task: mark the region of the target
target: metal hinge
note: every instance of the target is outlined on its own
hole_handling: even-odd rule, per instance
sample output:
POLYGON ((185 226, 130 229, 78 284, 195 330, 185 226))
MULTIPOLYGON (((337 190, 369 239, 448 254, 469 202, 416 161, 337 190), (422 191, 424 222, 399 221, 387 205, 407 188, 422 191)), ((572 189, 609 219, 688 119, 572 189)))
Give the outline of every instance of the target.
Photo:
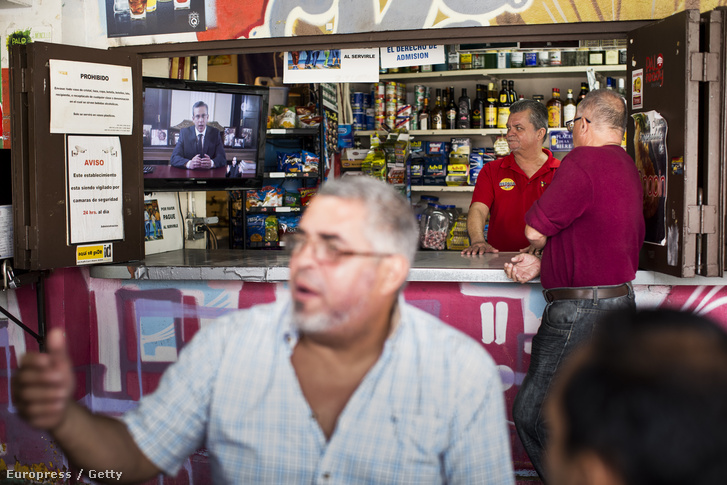
POLYGON ((696 52, 691 54, 690 60, 691 64, 690 69, 691 73, 690 78, 691 81, 706 82, 714 82, 719 80, 720 66, 719 57, 718 53, 706 52, 696 52))
POLYGON ((716 206, 706 205, 699 205, 695 206, 688 206, 687 234, 715 234, 717 230, 717 210, 716 206))

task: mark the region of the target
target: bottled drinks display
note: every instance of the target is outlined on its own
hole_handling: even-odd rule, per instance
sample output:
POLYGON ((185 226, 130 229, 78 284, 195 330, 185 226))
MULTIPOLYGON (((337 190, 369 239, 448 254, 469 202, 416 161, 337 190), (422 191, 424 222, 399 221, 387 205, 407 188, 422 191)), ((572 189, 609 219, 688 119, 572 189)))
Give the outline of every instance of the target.
MULTIPOLYGON (((504 79, 497 83, 475 84, 476 94, 473 99, 469 96, 470 88, 462 81, 458 87, 439 88, 418 84, 408 91, 405 82, 382 82, 372 85, 372 93, 354 92, 351 97, 354 119, 354 130, 381 130, 385 126, 406 130, 476 130, 489 129, 506 130, 511 105, 519 100, 528 99, 544 102, 544 95, 536 94, 543 85, 526 80, 519 85, 533 91, 524 94, 516 92, 516 81, 504 79), (365 118, 357 127, 357 114, 365 118), (357 112, 357 103, 362 103, 362 108, 357 112), (456 90, 462 93, 456 98, 456 90)), ((565 86, 552 88, 552 95, 546 104, 549 118, 548 128, 563 128, 566 122, 574 119, 577 104, 589 93, 589 82, 581 82, 577 97, 575 88, 565 86), (561 99, 561 90, 564 94, 561 99)), ((608 77, 606 83, 608 89, 617 90, 621 95, 626 95, 625 78, 608 77)))
POLYGON ((589 90, 588 83, 586 82, 581 82, 581 87, 576 104, 580 103, 581 100, 588 94, 589 90))
POLYGON ((497 94, 495 90, 495 83, 489 83, 488 88, 486 102, 484 110, 484 128, 497 128, 497 123, 498 111, 497 94))
POLYGON ((562 101, 560 98, 560 92, 559 88, 553 88, 552 93, 552 98, 548 101, 547 105, 548 117, 548 128, 558 128, 562 126, 562 101))
POLYGON ((449 92, 448 97, 449 101, 446 110, 446 129, 457 129, 457 119, 458 109, 457 105, 455 101, 455 91, 453 86, 449 88, 449 92))
POLYGON ((573 97, 573 90, 568 88, 566 100, 563 105, 563 126, 566 126, 567 122, 575 118, 576 109, 576 105, 575 101, 573 97))
POLYGON ((514 103, 518 100, 518 96, 517 93, 514 88, 514 81, 509 79, 508 84, 508 92, 510 104, 514 103))
POLYGON ((497 124, 497 128, 505 129, 508 118, 510 113, 509 108, 511 104, 510 100, 510 96, 508 88, 508 81, 503 79, 502 84, 502 88, 499 95, 498 112, 497 124))
POLYGON ((429 100, 426 96, 423 101, 424 103, 422 110, 418 113, 418 130, 430 130, 430 118, 431 116, 428 104, 429 104, 429 100))
POLYGON ((456 129, 471 129, 471 112, 472 110, 471 101, 467 93, 466 88, 462 88, 462 94, 458 101, 458 105, 456 125, 456 129))
POLYGON ((476 86, 476 96, 472 106, 471 117, 471 128, 477 129, 481 129, 485 128, 485 100, 484 85, 478 84, 476 86))

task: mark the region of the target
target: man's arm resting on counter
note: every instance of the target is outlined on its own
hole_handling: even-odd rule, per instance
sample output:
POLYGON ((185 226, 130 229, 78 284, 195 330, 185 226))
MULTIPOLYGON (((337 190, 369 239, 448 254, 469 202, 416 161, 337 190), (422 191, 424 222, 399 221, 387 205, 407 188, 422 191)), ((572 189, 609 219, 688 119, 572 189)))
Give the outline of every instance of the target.
POLYGON ((526 224, 525 229, 525 236, 534 248, 539 249, 543 249, 545 246, 547 241, 547 237, 532 227, 526 224))
POLYGON ((467 216, 467 228, 470 241, 470 246, 461 252, 465 255, 472 254, 483 254, 487 252, 499 252, 486 242, 484 235, 484 228, 490 210, 488 206, 480 202, 473 202, 469 209, 467 216))

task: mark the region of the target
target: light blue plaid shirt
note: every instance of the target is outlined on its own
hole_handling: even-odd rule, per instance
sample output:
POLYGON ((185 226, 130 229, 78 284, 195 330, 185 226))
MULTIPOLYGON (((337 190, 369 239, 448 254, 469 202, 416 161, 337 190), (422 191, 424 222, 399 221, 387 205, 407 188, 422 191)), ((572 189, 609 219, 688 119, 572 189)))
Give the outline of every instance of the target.
POLYGON ((291 324, 291 304, 288 296, 273 303, 230 314, 201 330, 180 354, 179 360, 166 371, 156 392, 142 399, 138 408, 122 417, 141 451, 168 475, 175 475, 187 457, 202 446, 208 449, 214 484, 507 484, 515 483, 501 382, 492 359, 477 342, 426 313, 399 300, 401 318, 398 327, 386 343, 380 359, 367 374, 340 415, 334 432, 328 443, 301 391, 290 358, 298 337, 291 324))

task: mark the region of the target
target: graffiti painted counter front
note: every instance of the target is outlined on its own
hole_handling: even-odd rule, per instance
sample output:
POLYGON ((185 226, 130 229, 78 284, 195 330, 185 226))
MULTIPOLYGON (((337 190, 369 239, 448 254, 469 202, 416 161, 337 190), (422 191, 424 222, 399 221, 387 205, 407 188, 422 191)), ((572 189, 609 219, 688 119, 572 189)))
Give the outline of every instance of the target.
MULTIPOLYGON (((76 375, 76 399, 95 411, 118 415, 136 406, 139 397, 154 391, 164 370, 199 329, 228 312, 275 300, 279 293, 287 292, 288 256, 280 251, 224 251, 188 250, 154 255, 140 263, 53 270, 45 281, 48 328, 65 328, 76 375)), ((500 370, 508 411, 529 365, 531 340, 538 327, 545 304, 540 283, 517 284, 507 280, 501 267, 514 253, 489 254, 478 257, 462 257, 458 252, 418 252, 404 295, 407 301, 476 339, 492 356, 500 370)), ((37 343, 11 322, 0 320, 0 340, 5 354, 0 372, 0 402, 0 450, 4 450, 4 460, 16 456, 20 465, 62 468, 65 460, 45 434, 31 430, 19 420, 9 399, 9 376, 26 350, 37 350, 37 343)), ((633 283, 638 307, 667 306, 691 310, 727 323, 727 279, 717 278, 678 279, 650 272, 639 272, 633 283)), ((35 294, 29 287, 0 293, 1 303, 23 321, 32 322, 36 319, 35 294)), ((189 458, 176 480, 164 479, 164 483, 210 483, 209 461, 203 449, 189 458)), ((532 472, 531 466, 510 422, 511 438, 515 468, 521 476, 532 472)))

